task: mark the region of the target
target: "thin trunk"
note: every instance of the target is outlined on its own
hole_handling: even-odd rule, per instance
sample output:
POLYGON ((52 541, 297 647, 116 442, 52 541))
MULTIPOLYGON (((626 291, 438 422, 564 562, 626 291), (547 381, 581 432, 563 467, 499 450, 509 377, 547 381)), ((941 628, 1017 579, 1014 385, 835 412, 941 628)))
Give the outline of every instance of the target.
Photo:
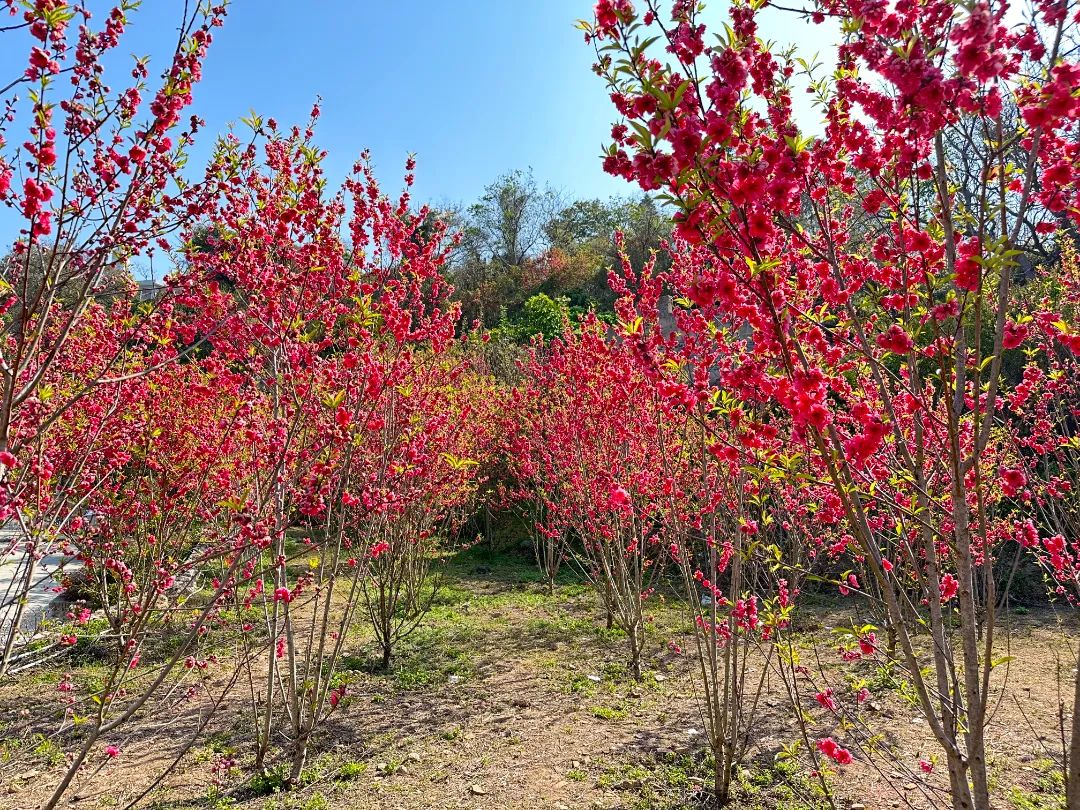
POLYGON ((1077 664, 1077 670, 1074 680, 1074 700, 1071 724, 1071 734, 1067 762, 1066 805, 1068 810, 1080 810, 1080 655, 1078 655, 1077 664))
POLYGON ((957 753, 947 752, 952 805, 955 810, 989 810, 989 803, 976 806, 973 801, 967 775, 967 770, 961 756, 957 753))
MULTIPOLYGON (((19 585, 16 596, 9 598, 4 614, 14 605, 14 611, 0 660, 0 677, 6 675, 9 668, 17 634, 22 621, 28 595, 32 587, 34 564, 34 552, 37 548, 35 544, 23 551, 26 567, 25 572, 19 585)), ((6 622, 7 616, 0 614, 0 620, 6 622)))
POLYGON ((714 757, 714 785, 715 803, 717 808, 726 807, 730 800, 730 769, 719 757, 714 757))
POLYGON ((300 785, 302 779, 307 756, 310 737, 308 733, 304 733, 296 739, 294 748, 290 773, 287 783, 289 788, 294 788, 300 785))
POLYGON ((630 663, 631 667, 631 674, 635 681, 642 681, 641 656, 641 648, 643 644, 637 628, 633 628, 630 634, 631 659, 630 663))
MULTIPOLYGON (((967 768, 970 775, 972 797, 977 807, 990 807, 989 786, 985 755, 984 700, 981 685, 982 666, 990 666, 990 661, 980 662, 978 642, 978 619, 976 612, 974 589, 974 567, 966 501, 958 488, 954 488, 953 497, 954 503, 955 535, 957 542, 957 576, 959 580, 958 598, 961 618, 961 637, 964 667, 964 688, 965 692, 967 768)), ((987 610, 993 610, 989 604, 987 610)))

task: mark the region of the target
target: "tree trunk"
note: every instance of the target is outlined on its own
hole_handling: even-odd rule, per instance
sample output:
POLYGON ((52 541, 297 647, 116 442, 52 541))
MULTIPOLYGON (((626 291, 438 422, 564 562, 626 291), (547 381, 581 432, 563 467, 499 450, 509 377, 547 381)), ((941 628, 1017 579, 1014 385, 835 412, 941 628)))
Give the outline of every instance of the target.
POLYGON ((1074 679, 1074 702, 1072 711, 1070 743, 1067 760, 1066 803, 1067 810, 1080 810, 1080 656, 1077 657, 1077 672, 1074 679))
POLYGON ((308 749, 310 737, 308 732, 305 732, 299 736, 295 742, 290 773, 287 783, 288 789, 293 789, 299 786, 302 780, 308 749))
POLYGON ((631 674, 635 681, 642 681, 641 656, 643 641, 637 628, 633 628, 629 634, 630 648, 630 666, 631 674))
POLYGON ((714 783, 715 805, 718 808, 726 807, 730 801, 730 794, 731 770, 722 751, 714 753, 714 783))
MULTIPOLYGON (((947 752, 949 771, 952 806, 955 810, 985 810, 981 807, 977 809, 972 801, 971 790, 968 781, 967 770, 958 754, 947 752)), ((986 805, 986 810, 989 810, 989 805, 986 805)))

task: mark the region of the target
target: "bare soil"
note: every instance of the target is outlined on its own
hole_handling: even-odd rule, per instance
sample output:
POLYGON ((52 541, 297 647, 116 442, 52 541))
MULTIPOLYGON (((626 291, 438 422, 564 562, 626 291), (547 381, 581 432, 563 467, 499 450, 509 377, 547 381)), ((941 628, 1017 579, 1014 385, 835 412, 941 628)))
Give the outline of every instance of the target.
MULTIPOLYGON (((225 702, 202 735, 140 806, 159 808, 350 810, 445 808, 689 808, 706 806, 710 781, 686 615, 673 597, 656 599, 650 627, 646 677, 637 683, 626 672, 623 640, 617 631, 606 631, 593 594, 570 582, 550 597, 536 581, 527 559, 470 553, 449 565, 444 591, 424 625, 401 646, 389 673, 378 672, 370 636, 358 628, 346 666, 349 696, 316 737, 303 788, 277 793, 273 781, 251 777, 250 711, 241 694, 225 702)), ((854 615, 848 599, 801 607, 797 639, 799 658, 813 672, 813 681, 799 683, 800 706, 808 713, 810 740, 831 734, 854 751, 856 762, 826 775, 839 808, 945 807, 943 763, 926 776, 917 762, 934 758, 937 745, 908 698, 902 676, 864 662, 842 663, 833 629, 869 619, 854 615), (848 727, 818 707, 812 693, 828 684, 847 701, 863 685, 872 693, 859 712, 859 728, 848 727)), ((988 738, 996 808, 1063 808, 1059 776, 1062 711, 1071 712, 1070 683, 1075 664, 1076 617, 1046 608, 1022 615, 1011 611, 996 648, 1004 660, 993 672, 998 696, 988 738)), ((60 705, 56 685, 65 672, 91 677, 94 664, 63 660, 0 686, 0 810, 37 807, 62 773, 64 752, 72 742, 35 718, 60 705)), ((114 760, 96 752, 69 793, 69 807, 126 808, 179 755, 198 723, 198 706, 179 700, 139 715, 115 741, 122 751, 114 760)), ((734 806, 741 808, 827 808, 803 747, 792 760, 782 754, 800 736, 781 679, 768 673, 734 806)))

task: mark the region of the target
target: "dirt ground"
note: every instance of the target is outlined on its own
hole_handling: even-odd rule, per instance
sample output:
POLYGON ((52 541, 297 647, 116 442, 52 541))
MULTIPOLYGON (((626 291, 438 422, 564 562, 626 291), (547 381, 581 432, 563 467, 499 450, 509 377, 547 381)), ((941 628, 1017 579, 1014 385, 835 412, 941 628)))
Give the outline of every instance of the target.
MULTIPOLYGON (((594 596, 580 584, 566 584, 552 597, 543 592, 526 558, 468 553, 449 565, 443 590, 426 622, 401 646, 390 673, 377 672, 370 637, 359 631, 344 664, 349 680, 347 698, 316 738, 302 788, 282 794, 272 780, 251 778, 250 712, 241 699, 224 704, 200 739, 141 805, 162 810, 188 808, 275 810, 470 808, 700 808, 710 781, 686 616, 673 599, 657 599, 652 609, 646 675, 640 683, 627 676, 623 636, 605 629, 594 596)), ((864 662, 844 664, 837 655, 835 629, 857 620, 846 602, 809 604, 800 609, 798 649, 818 688, 830 684, 840 696, 868 687, 859 728, 846 727, 815 705, 809 680, 799 686, 800 704, 807 713, 809 739, 832 735, 852 749, 856 762, 826 775, 838 808, 943 808, 944 764, 924 775, 917 761, 933 759, 936 748, 900 677, 864 662)), ((988 740, 996 807, 1029 810, 1064 807, 1057 768, 1060 752, 1059 708, 1068 698, 1077 635, 1072 616, 1043 611, 1011 611, 998 648, 1004 661, 995 669, 996 702, 988 740)), ((63 771, 63 751, 50 728, 26 723, 24 709, 57 699, 56 686, 71 661, 0 686, 0 808, 35 808, 63 771)), ((767 675, 733 805, 742 808, 828 808, 804 752, 790 759, 783 753, 798 737, 787 692, 778 677, 767 675)), ((75 808, 125 808, 172 761, 198 720, 181 708, 138 716, 117 740, 121 756, 91 758, 68 797, 75 808)))

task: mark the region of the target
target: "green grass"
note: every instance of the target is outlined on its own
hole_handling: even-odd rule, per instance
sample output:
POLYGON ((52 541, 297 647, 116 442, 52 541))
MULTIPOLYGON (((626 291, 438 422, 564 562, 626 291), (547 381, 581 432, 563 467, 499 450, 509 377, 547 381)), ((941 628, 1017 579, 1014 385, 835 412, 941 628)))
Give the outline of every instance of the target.
POLYGON ((338 780, 345 781, 351 781, 361 776, 367 769, 367 762, 347 761, 339 767, 337 776, 338 780))
POLYGON ((58 744, 39 733, 34 735, 33 739, 35 743, 33 749, 33 754, 37 757, 54 766, 59 764, 64 761, 64 751, 58 744))
POLYGON ((255 774, 252 778, 249 784, 250 792, 258 796, 280 793, 284 788, 287 775, 283 767, 269 771, 264 774, 255 774))
POLYGON ((671 755, 660 761, 647 763, 621 763, 607 769, 599 778, 597 785, 618 792, 626 799, 626 806, 638 810, 672 810, 692 806, 695 780, 699 765, 689 757, 671 755))
MULTIPOLYGON (((624 798, 625 806, 639 810, 682 810, 689 807, 710 806, 714 779, 712 755, 694 755, 669 753, 655 760, 616 764, 606 768, 597 781, 598 786, 618 793, 624 798)), ((820 786, 806 775, 794 760, 779 760, 767 765, 758 764, 737 770, 732 782, 731 806, 746 810, 826 810, 829 805, 822 795, 820 786)))
POLYGON ((598 718, 611 721, 615 721, 625 719, 629 714, 629 710, 625 707, 616 707, 601 705, 593 706, 591 711, 594 716, 598 718))
POLYGON ((1065 810, 1066 806, 1065 799, 1064 780, 1060 765, 1052 760, 1043 758, 1032 763, 1037 774, 1035 787, 1029 790, 1019 787, 1013 787, 1009 794, 1010 806, 1017 810, 1065 810))

